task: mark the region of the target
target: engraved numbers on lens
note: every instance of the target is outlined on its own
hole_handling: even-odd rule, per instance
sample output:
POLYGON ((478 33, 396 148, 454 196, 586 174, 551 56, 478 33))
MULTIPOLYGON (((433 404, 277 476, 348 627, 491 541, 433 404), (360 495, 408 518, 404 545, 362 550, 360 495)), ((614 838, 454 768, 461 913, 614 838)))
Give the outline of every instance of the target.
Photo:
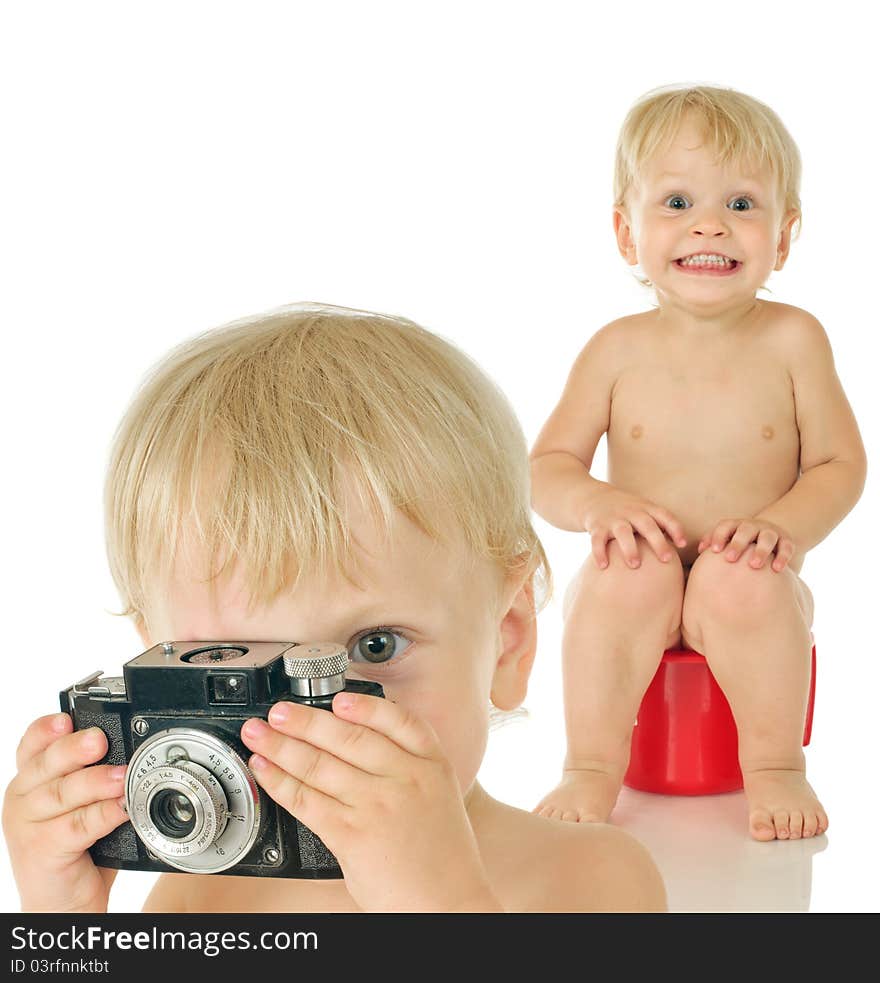
POLYGON ((172 728, 155 734, 136 751, 130 764, 126 795, 132 826, 139 837, 160 860, 177 869, 198 873, 220 872, 239 862, 254 844, 260 826, 260 803, 257 785, 247 766, 235 750, 214 734, 187 728, 172 728))

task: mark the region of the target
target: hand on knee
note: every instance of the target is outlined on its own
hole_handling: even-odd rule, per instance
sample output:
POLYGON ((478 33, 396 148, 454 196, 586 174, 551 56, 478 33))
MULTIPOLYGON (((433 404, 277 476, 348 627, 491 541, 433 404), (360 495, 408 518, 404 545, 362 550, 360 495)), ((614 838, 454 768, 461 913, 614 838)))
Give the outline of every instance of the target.
POLYGON ((791 606, 797 607, 795 591, 796 575, 791 570, 773 571, 768 565, 756 570, 749 562, 755 551, 755 545, 750 545, 736 561, 729 561, 723 553, 703 552, 696 560, 691 570, 684 598, 683 617, 685 628, 698 631, 699 622, 709 619, 714 622, 742 626, 766 624, 791 606))
POLYGON ((680 614, 684 590, 684 577, 681 562, 676 551, 672 549, 673 559, 665 563, 659 560, 644 540, 636 539, 640 560, 638 568, 630 567, 623 551, 616 541, 610 543, 608 548, 609 566, 603 570, 597 569, 592 558, 586 562, 577 594, 582 598, 588 592, 593 601, 623 617, 634 615, 643 617, 659 609, 675 609, 676 616, 680 614))

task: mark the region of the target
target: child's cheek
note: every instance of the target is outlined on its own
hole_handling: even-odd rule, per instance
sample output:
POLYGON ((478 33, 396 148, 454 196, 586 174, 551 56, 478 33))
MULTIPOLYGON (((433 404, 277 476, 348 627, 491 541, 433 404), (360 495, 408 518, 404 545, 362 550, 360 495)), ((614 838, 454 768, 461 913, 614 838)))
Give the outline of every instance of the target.
POLYGON ((463 728, 457 730, 449 743, 443 745, 446 756, 452 765, 459 783, 460 789, 464 792, 472 785, 479 772, 486 749, 488 736, 488 720, 481 726, 474 726, 467 730, 463 728))
POLYGON ((415 698, 406 700, 405 705, 431 724, 437 736, 443 753, 453 767, 462 790, 467 789, 475 779, 485 752, 488 735, 488 703, 475 698, 478 694, 445 687, 431 692, 423 691, 415 698))
POLYGON ((461 652, 451 659, 448 652, 424 652, 422 658, 401 665, 400 671, 386 676, 375 674, 369 678, 382 683, 385 697, 410 710, 429 723, 437 735, 442 752, 452 765, 462 789, 468 789, 475 779, 485 751, 488 734, 490 672, 474 652, 461 652))

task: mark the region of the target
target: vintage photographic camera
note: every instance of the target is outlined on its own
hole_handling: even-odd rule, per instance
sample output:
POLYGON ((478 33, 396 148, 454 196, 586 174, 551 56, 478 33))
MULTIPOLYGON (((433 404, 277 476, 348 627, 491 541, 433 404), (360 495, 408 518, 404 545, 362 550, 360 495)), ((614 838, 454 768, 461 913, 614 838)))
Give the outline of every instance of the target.
POLYGON ((109 752, 99 764, 128 764, 125 797, 130 819, 89 849, 95 865, 120 869, 323 879, 342 877, 337 861, 318 836, 273 801, 258 785, 246 763, 250 753, 238 736, 243 722, 252 717, 266 718, 273 704, 284 699, 330 710, 334 694, 343 690, 384 697, 378 683, 346 679, 347 649, 334 643, 173 641, 159 644, 124 664, 122 677, 103 677, 99 671, 60 693, 61 710, 71 714, 76 731, 98 725, 107 736, 109 752))

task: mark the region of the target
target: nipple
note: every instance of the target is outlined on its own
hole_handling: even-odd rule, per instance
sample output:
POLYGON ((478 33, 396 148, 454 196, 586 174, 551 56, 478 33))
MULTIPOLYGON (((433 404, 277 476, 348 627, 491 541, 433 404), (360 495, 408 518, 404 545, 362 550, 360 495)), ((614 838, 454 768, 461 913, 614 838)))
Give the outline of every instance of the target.
POLYGON ((769 440, 773 438, 775 432, 773 427, 769 425, 764 425, 762 429, 762 435, 765 439, 769 440))
POLYGON ((642 436, 643 428, 641 424, 635 424, 631 429, 631 437, 634 439, 638 439, 642 436))

